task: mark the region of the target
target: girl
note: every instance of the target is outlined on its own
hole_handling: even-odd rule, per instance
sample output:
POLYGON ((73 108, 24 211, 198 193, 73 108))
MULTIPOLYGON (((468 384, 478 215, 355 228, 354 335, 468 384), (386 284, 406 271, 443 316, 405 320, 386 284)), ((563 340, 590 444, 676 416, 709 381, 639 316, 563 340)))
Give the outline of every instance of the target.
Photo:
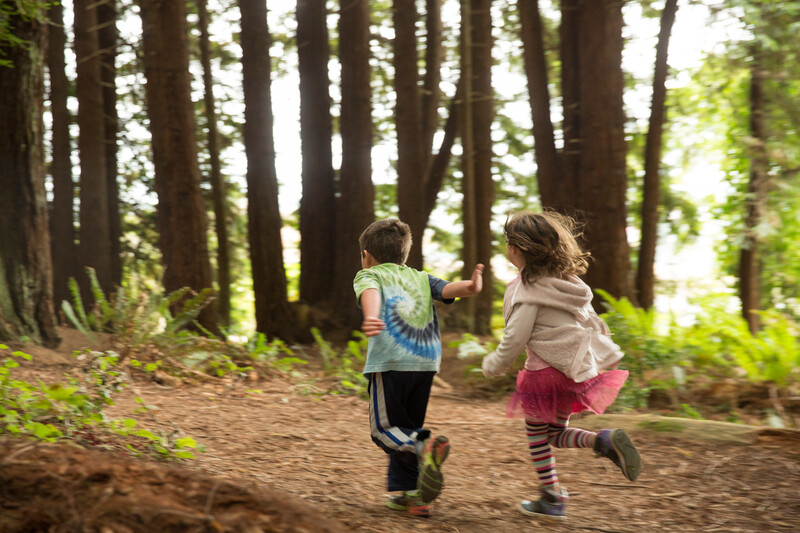
POLYGON ((551 448, 592 448, 596 453, 612 460, 629 480, 634 481, 641 471, 641 461, 637 449, 622 429, 602 430, 598 433, 567 427, 571 415, 583 411, 601 414, 614 400, 629 374, 626 370, 605 370, 616 366, 623 355, 618 346, 611 341, 608 327, 591 307, 592 291, 578 276, 586 273, 589 254, 578 246, 576 224, 571 218, 548 211, 543 213, 521 212, 510 218, 505 226, 508 259, 521 272, 506 288, 503 305, 505 328, 502 340, 495 351, 483 358, 482 367, 485 377, 494 377, 506 372, 524 347, 527 357, 524 367, 517 375, 517 386, 507 406, 507 417, 524 416, 530 454, 539 478, 541 498, 535 501, 521 501, 520 510, 527 515, 561 519, 566 517, 567 492, 560 487, 551 448))

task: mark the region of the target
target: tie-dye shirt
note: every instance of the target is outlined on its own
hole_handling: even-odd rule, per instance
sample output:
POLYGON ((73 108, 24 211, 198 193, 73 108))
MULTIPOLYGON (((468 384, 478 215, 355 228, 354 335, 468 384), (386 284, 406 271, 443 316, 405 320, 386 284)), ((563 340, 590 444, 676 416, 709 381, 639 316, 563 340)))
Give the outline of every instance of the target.
POLYGON ((379 334, 369 339, 366 363, 363 372, 368 373, 391 371, 439 371, 441 359, 441 343, 438 319, 433 300, 451 304, 455 299, 443 300, 441 291, 448 282, 406 266, 392 263, 384 263, 358 272, 354 280, 354 288, 359 304, 361 295, 366 289, 377 289, 381 296, 380 318, 385 322, 386 328, 379 334))

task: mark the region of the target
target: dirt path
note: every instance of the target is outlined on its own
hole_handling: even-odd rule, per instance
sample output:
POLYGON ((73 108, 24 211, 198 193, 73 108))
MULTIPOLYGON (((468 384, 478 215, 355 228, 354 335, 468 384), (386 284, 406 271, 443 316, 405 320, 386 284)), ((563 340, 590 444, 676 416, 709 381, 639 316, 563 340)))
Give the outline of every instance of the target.
MULTIPOLYGON (((181 466, 244 487, 274 489, 307 503, 311 512, 336 519, 355 531, 393 533, 401 530, 471 533, 508 533, 546 528, 552 531, 651 532, 781 532, 800 531, 800 439, 790 434, 767 436, 745 431, 737 438, 717 440, 713 424, 686 433, 669 424, 650 424, 650 429, 641 428, 642 419, 634 416, 617 419, 628 428, 644 459, 644 472, 635 483, 627 482, 610 461, 594 458, 590 450, 556 450, 561 483, 570 492, 569 519, 562 523, 539 522, 515 511, 518 500, 535 496, 535 476, 526 456, 526 444, 521 422, 504 418, 504 400, 475 399, 453 390, 435 388, 429 407, 428 428, 449 436, 454 449, 445 466, 446 487, 429 519, 413 518, 384 507, 386 456, 369 440, 367 404, 355 397, 302 395, 286 381, 274 380, 250 384, 166 388, 151 382, 141 382, 118 397, 110 415, 128 416, 136 406, 134 395, 140 395, 154 408, 161 423, 177 422, 182 431, 204 444, 207 451, 181 466)), ((30 376, 60 376, 67 368, 62 359, 52 365, 26 369, 30 376)), ((589 416, 572 424, 596 429, 606 422, 589 416)))
MULTIPOLYGON (((447 488, 437 502, 434 516, 427 520, 412 518, 383 507, 385 455, 369 441, 367 405, 357 398, 337 396, 317 397, 293 395, 282 385, 262 387, 261 394, 249 394, 244 387, 227 391, 212 388, 165 390, 150 384, 140 390, 158 410, 159 419, 180 421, 181 428, 204 443, 208 450, 186 466, 243 484, 265 485, 293 494, 357 531, 391 533, 410 527, 415 530, 485 533, 515 532, 546 525, 553 531, 612 531, 627 532, 658 531, 800 531, 800 441, 762 438, 759 445, 684 439, 674 434, 631 429, 645 462, 644 472, 635 483, 628 483, 610 461, 595 458, 589 450, 557 450, 560 479, 571 495, 568 523, 561 525, 542 524, 515 511, 518 500, 534 495, 533 470, 526 457, 525 440, 520 421, 502 418, 503 402, 465 399, 449 392, 435 391, 429 409, 429 427, 435 432, 449 435, 454 450, 445 467, 447 488)), ((117 404, 120 412, 134 405, 128 399, 117 404)), ((586 418, 583 425, 596 426, 596 421, 586 418)))

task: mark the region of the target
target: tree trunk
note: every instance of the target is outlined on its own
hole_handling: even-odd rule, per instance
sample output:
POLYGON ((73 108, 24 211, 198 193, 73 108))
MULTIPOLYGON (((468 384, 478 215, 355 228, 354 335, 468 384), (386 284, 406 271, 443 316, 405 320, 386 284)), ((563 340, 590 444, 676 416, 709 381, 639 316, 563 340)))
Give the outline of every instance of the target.
POLYGON ((329 263, 336 255, 336 230, 335 177, 332 160, 332 122, 330 106, 328 63, 330 59, 330 48, 328 38, 326 0, 299 0, 297 6, 297 33, 300 87, 300 119, 302 162, 302 195, 299 208, 300 250, 301 265, 300 280, 300 299, 311 305, 318 305, 330 298, 333 284, 333 269, 318 267, 329 263))
POLYGON ((760 308, 760 266, 759 261, 757 228, 763 217, 766 202, 768 179, 768 158, 766 150, 767 133, 764 115, 765 111, 764 92, 764 73, 759 52, 754 50, 751 68, 750 99, 750 134, 753 140, 751 159, 750 177, 745 204, 746 208, 745 218, 744 239, 740 252, 739 267, 739 286, 742 314, 752 334, 760 330, 760 320, 757 312, 760 308))
MULTIPOLYGON (((143 63, 145 68, 147 105, 151 132, 156 191, 158 195, 158 209, 159 245, 163 256, 165 289, 168 293, 187 286, 198 292, 213 287, 207 240, 207 218, 200 186, 200 174, 197 160, 194 112, 191 97, 187 28, 184 3, 155 0, 139 0, 142 22, 143 63)), ((216 321, 216 305, 212 302, 201 311, 198 321, 203 327, 215 333, 219 333, 216 321)))
POLYGON ((394 83, 396 97, 395 116, 398 155, 397 164, 397 200, 400 218, 410 226, 413 240, 407 264, 416 269, 422 269, 422 243, 424 230, 423 219, 423 204, 420 200, 424 187, 424 171, 426 166, 423 149, 422 106, 422 97, 419 85, 418 56, 416 33, 417 12, 414 0, 393 0, 393 19, 395 34, 393 45, 394 83))
POLYGON ((339 180, 339 196, 337 200, 337 254, 335 258, 334 295, 331 308, 337 309, 346 325, 354 328, 359 326, 362 318, 354 297, 352 281, 355 275, 361 268, 358 238, 365 228, 374 221, 374 189, 371 177, 371 159, 372 137, 369 36, 370 11, 369 0, 342 0, 339 22, 339 58, 341 65, 341 115, 342 161, 339 180))
POLYGON ((475 300, 475 312, 474 333, 482 335, 490 334, 490 323, 492 312, 493 288, 493 272, 491 266, 493 236, 491 230, 492 208, 494 201, 494 182, 492 178, 492 146, 491 129, 494 118, 494 105, 491 75, 492 59, 492 37, 491 0, 472 0, 471 15, 472 46, 471 50, 473 79, 472 84, 472 94, 468 104, 472 106, 473 170, 474 219, 469 234, 475 239, 474 254, 470 261, 466 256, 462 277, 468 279, 471 275, 476 262, 484 263, 484 286, 488 289, 469 300, 475 300))
POLYGON ((49 27, 47 61, 50 83, 50 110, 52 118, 52 160, 50 169, 53 182, 53 198, 50 213, 51 250, 53 267, 53 296, 56 309, 65 300, 72 301, 68 286, 68 279, 77 275, 77 248, 75 244, 74 211, 74 185, 72 175, 70 125, 70 115, 67 105, 67 100, 70 90, 65 70, 65 60, 64 51, 66 40, 63 24, 63 5, 59 2, 51 5, 48 12, 48 18, 52 23, 49 27))
POLYGON ((9 21, 12 34, 28 46, 0 45, 0 56, 8 60, 14 67, 0 67, 0 191, 0 269, 0 339, 15 339, 25 336, 51 347, 58 345, 52 288, 52 274, 45 181, 42 110, 44 89, 43 72, 47 25, 35 18, 10 15, 9 21))
MULTIPOLYGON (((574 207, 585 226, 585 246, 594 256, 585 281, 593 288, 602 288, 617 298, 624 297, 635 301, 630 276, 629 248, 626 235, 626 149, 624 128, 622 54, 622 0, 562 0, 562 87, 564 98, 564 150, 561 182, 551 188, 556 190, 554 207, 574 207)), ((599 296, 594 303, 596 308, 600 308, 599 296)))
POLYGON ((219 323, 224 327, 230 326, 231 298, 230 248, 228 232, 228 217, 226 183, 221 171, 219 151, 217 120, 211 65, 211 54, 208 28, 209 22, 206 0, 197 0, 200 35, 200 48, 203 73, 205 116, 207 131, 207 147, 209 155, 210 167, 209 181, 211 185, 215 219, 215 231, 217 238, 217 281, 218 287, 217 310, 219 323))
POLYGON ((640 306, 648 310, 653 305, 655 280, 654 267, 658 234, 660 177, 660 163, 662 151, 663 128, 666 111, 665 107, 666 93, 666 79, 668 72, 667 54, 670 37, 677 9, 677 0, 667 0, 661 16, 661 27, 656 52, 656 59, 654 75, 652 103, 644 156, 644 174, 643 197, 641 212, 642 226, 636 281, 637 299, 640 306))
POLYGON ((426 211, 426 191, 430 190, 427 183, 431 175, 432 141, 439 124, 438 106, 440 99, 440 69, 442 54, 441 19, 440 0, 427 0, 425 64, 426 68, 423 86, 419 86, 418 56, 416 32, 417 14, 415 0, 395 0, 393 6, 393 17, 395 36, 393 44, 394 82, 397 99, 395 111, 398 148, 398 173, 397 192, 399 217, 410 226, 413 238, 412 245, 407 262, 409 266, 419 269, 423 268, 423 257, 422 246, 428 218, 426 211))
POLYGON ((78 277, 84 301, 91 302, 93 298, 84 268, 93 267, 101 288, 107 295, 113 290, 114 284, 112 269, 109 222, 108 195, 104 98, 101 74, 101 58, 99 45, 97 4, 91 0, 74 0, 74 43, 77 66, 76 93, 79 107, 77 120, 79 128, 78 147, 80 155, 80 237, 79 253, 80 271, 78 277))
POLYGON ((121 218, 119 204, 119 189, 117 181, 117 152, 118 114, 116 108, 116 63, 118 33, 116 25, 116 0, 105 0, 97 4, 99 46, 101 55, 100 60, 103 105, 105 126, 104 131, 106 174, 106 180, 111 276, 113 286, 120 286, 122 279, 121 244, 121 218))
POLYGON ((267 22, 267 11, 266 0, 239 0, 242 24, 241 34, 243 82, 245 106, 244 140, 248 166, 247 172, 248 194, 248 229, 255 298, 257 331, 264 333, 269 337, 290 340, 294 338, 294 319, 287 300, 287 285, 282 255, 283 249, 280 231, 282 223, 278 203, 278 187, 276 174, 270 89, 271 69, 269 52, 270 38, 267 22))
POLYGON ((559 195, 561 175, 559 154, 556 148, 554 129, 551 117, 548 71, 544 45, 543 28, 537 0, 517 0, 521 23, 521 37, 523 44, 523 55, 533 122, 534 145, 540 198, 542 204, 563 210, 569 204, 559 195))

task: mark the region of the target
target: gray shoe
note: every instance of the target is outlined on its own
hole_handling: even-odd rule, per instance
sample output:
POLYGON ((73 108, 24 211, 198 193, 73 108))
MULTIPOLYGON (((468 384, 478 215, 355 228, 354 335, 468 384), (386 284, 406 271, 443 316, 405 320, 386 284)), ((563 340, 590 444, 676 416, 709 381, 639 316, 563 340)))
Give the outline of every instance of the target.
POLYGON ((566 502, 568 498, 567 491, 562 489, 560 494, 548 489, 541 489, 541 499, 534 501, 526 500, 520 501, 519 509, 524 515, 539 517, 554 520, 566 520, 566 502))
POLYGON ((593 450, 599 455, 606 457, 616 464, 628 480, 633 481, 641 474, 642 464, 641 459, 638 451, 633 443, 625 431, 621 429, 606 429, 598 432, 593 450))

